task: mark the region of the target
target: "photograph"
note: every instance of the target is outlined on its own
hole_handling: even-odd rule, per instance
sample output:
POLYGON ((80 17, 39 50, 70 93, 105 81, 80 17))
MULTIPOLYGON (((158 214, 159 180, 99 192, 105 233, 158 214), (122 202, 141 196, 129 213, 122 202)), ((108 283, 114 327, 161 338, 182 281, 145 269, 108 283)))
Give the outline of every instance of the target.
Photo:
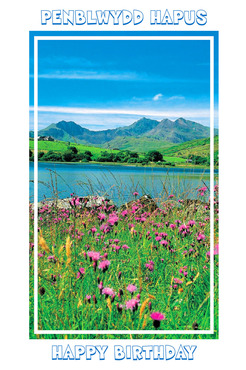
POLYGON ((219 236, 218 231, 219 207, 218 48, 218 32, 176 33, 174 38, 164 31, 154 35, 107 35, 93 36, 79 33, 69 37, 64 32, 38 33, 30 32, 29 78, 30 94, 29 171, 29 224, 30 339, 61 339, 68 336, 72 339, 145 339, 219 339, 218 314, 219 236))

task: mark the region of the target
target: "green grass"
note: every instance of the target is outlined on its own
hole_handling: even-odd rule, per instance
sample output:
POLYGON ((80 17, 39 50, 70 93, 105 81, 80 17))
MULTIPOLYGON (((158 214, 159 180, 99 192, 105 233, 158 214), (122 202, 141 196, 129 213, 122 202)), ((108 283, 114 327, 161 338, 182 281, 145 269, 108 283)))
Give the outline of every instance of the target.
MULTIPOLYGON (((202 139, 189 141, 181 144, 170 147, 162 151, 163 156, 176 156, 184 158, 188 158, 189 155, 194 154, 192 155, 197 155, 203 157, 208 157, 210 153, 210 138, 205 138, 207 139, 202 139)), ((215 136, 214 141, 214 151, 218 151, 218 136, 215 136)))
MULTIPOLYGON (((70 143, 63 141, 38 141, 38 151, 49 152, 47 151, 51 150, 55 152, 63 153, 68 149, 69 145, 77 148, 79 152, 90 151, 91 151, 92 155, 96 157, 98 157, 102 151, 113 152, 117 154, 118 150, 114 150, 104 149, 101 148, 88 145, 78 144, 74 143, 70 143)), ((29 142, 29 146, 31 150, 34 150, 34 140, 30 139, 29 142)))
MULTIPOLYGON (((152 139, 144 138, 139 139, 131 138, 120 138, 118 144, 120 144, 122 150, 138 151, 140 159, 144 157, 144 151, 155 150, 153 149, 160 151, 163 155, 164 160, 178 166, 195 166, 191 164, 187 163, 186 164, 188 156, 192 154, 204 157, 208 157, 210 152, 210 138, 189 141, 182 144, 173 145, 173 144, 162 142, 158 140, 154 141, 152 139), (123 145, 125 139, 126 145, 123 145)), ((80 153, 88 150, 92 153, 94 161, 96 161, 102 151, 112 152, 116 153, 120 151, 117 149, 117 140, 114 145, 109 148, 105 147, 105 148, 81 144, 70 143, 70 145, 76 147, 80 153)), ((38 151, 48 152, 50 150, 56 152, 63 153, 67 150, 69 143, 64 141, 38 141, 38 151)), ((214 143, 214 152, 218 151, 218 136, 215 136, 214 143)), ((30 149, 34 151, 34 143, 33 138, 29 140, 30 149)))
MULTIPOLYGON (((117 137, 117 138, 111 141, 110 144, 110 148, 115 148, 123 150, 137 151, 139 153, 143 153, 147 152, 151 150, 157 150, 161 152, 167 148, 171 146, 173 146, 173 144, 161 140, 146 138, 121 137, 117 137)), ((101 146, 105 148, 109 148, 109 144, 106 143, 102 145, 101 146)))
POLYGON ((186 163, 186 159, 179 157, 163 156, 163 159, 168 162, 173 163, 183 164, 186 163))
MULTIPOLYGON (((134 336, 134 338, 181 338, 176 335, 160 334, 148 334, 148 330, 154 330, 148 304, 151 300, 152 312, 159 311, 165 315, 165 319, 161 323, 160 329, 173 330, 191 330, 196 321, 200 330, 208 330, 210 318, 210 260, 207 256, 210 246, 210 232, 209 209, 201 205, 197 211, 173 200, 159 199, 160 207, 153 213, 141 203, 135 202, 137 208, 133 214, 131 206, 126 215, 122 214, 120 210, 106 209, 96 209, 90 213, 80 207, 66 212, 58 210, 54 206, 44 207, 39 213, 39 251, 43 256, 38 257, 38 289, 44 288, 45 294, 38 293, 38 325, 41 330, 145 330, 147 334, 134 336), (88 255, 89 250, 100 252, 100 260, 111 261, 108 270, 104 272, 99 269, 99 262, 94 266, 88 255), (182 224, 187 224, 189 220, 194 220, 196 225, 190 226, 188 234, 184 235, 179 230, 178 226, 170 229, 170 224, 176 224, 174 220, 180 220, 182 224), (97 286, 101 280, 104 287, 111 287, 115 293, 115 297, 106 299, 97 286), (126 302, 140 293, 138 309, 134 312, 125 307, 126 302), (138 290, 132 295, 127 291, 128 284, 134 284, 138 290), (154 270, 150 271, 145 265, 153 260, 154 270), (77 278, 79 268, 85 268, 84 274, 77 278), (197 237, 199 233, 205 236, 204 240, 198 242, 197 237), (161 243, 155 238, 165 233, 161 238, 167 245, 161 243), (118 312, 116 303, 123 305, 122 312, 118 312), (110 226, 107 232, 103 232, 102 224, 110 226), (98 217, 102 212, 106 218, 101 222, 98 217), (115 216, 118 220, 110 221, 110 214, 115 216), (174 278, 181 279, 181 283, 175 283, 174 278), (86 295, 91 295, 90 303, 86 299, 86 295), (127 245, 130 249, 123 249, 122 245, 127 245), (118 295, 119 289, 122 289, 123 295, 118 295), (115 244, 121 247, 117 252, 115 244), (96 295, 96 302, 91 298, 96 295)), ((218 254, 215 258, 215 316, 216 330, 213 336, 195 334, 180 336, 184 338, 218 338, 217 320, 218 316, 218 254)), ((34 258, 33 245, 30 243, 30 338, 36 338, 33 332, 33 268, 34 258)), ((68 336, 72 338, 129 338, 129 335, 92 335, 68 336)), ((30 242, 33 243, 33 212, 30 211, 30 242)), ((65 338, 58 335, 40 335, 39 338, 65 338)), ((218 223, 215 221, 215 242, 218 238, 218 223)))
MULTIPOLYGON (((95 161, 97 161, 97 159, 102 151, 104 151, 116 153, 120 151, 116 149, 101 148, 87 145, 81 144, 70 143, 62 141, 38 141, 38 150, 43 152, 47 152, 51 150, 58 153, 63 153, 67 150, 69 145, 74 146, 78 149, 79 152, 83 152, 87 151, 87 150, 91 152, 95 161)), ((171 163, 185 163, 186 161, 185 159, 178 157, 165 156, 163 159, 171 163)), ((29 146, 31 150, 34 150, 34 140, 30 139, 29 142, 29 146)), ((145 156, 141 153, 139 153, 140 158, 142 158, 145 156)))

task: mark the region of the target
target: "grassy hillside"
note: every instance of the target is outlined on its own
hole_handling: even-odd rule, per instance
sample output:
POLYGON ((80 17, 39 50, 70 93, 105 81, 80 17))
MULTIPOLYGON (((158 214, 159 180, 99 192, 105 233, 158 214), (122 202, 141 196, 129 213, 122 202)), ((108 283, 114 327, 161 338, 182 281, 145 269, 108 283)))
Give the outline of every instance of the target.
POLYGON ((151 150, 157 150, 161 152, 170 147, 174 145, 171 143, 156 139, 148 138, 121 137, 117 137, 117 138, 109 142, 102 145, 101 146, 105 148, 115 148, 123 150, 138 151, 136 152, 142 153, 147 152, 151 150))
MULTIPOLYGON (((168 156, 175 156, 184 158, 188 158, 189 155, 197 155, 203 157, 208 157, 210 153, 210 138, 205 138, 207 139, 202 139, 189 141, 178 145, 172 146, 161 151, 163 155, 168 156)), ((217 152, 218 150, 218 136, 215 136, 214 141, 214 151, 217 152)))
MULTIPOLYGON (((120 151, 118 150, 103 149, 101 148, 87 145, 71 143, 63 141, 39 141, 38 144, 38 151, 42 151, 46 153, 47 152, 51 150, 58 153, 63 153, 68 149, 69 145, 76 147, 79 152, 90 151, 94 157, 97 157, 103 151, 112 152, 116 153, 120 151)), ((29 141, 29 145, 31 150, 34 150, 34 142, 31 138, 29 141)))
MULTIPOLYGON (((38 151, 41 152, 47 153, 48 151, 52 151, 56 153, 60 153, 62 154, 68 149, 69 145, 71 145, 77 148, 78 152, 82 152, 89 151, 92 153, 93 159, 95 162, 104 150, 109 153, 119 153, 120 150, 116 149, 96 147, 88 145, 72 143, 61 141, 38 141, 38 151)), ((186 162, 186 159, 178 156, 168 154, 163 156, 164 161, 174 164, 181 164, 186 162)), ((137 150, 137 149, 134 145, 125 147, 121 150, 124 150, 136 151, 139 153, 139 157, 142 158, 144 157, 144 142, 148 141, 148 139, 143 139, 142 148, 143 152, 137 150)), ((147 152, 150 150, 159 149, 157 150, 161 151, 165 150, 163 149, 169 145, 165 146, 165 143, 162 149, 158 146, 149 146, 149 147, 145 145, 145 151, 147 152)), ((30 138, 29 143, 30 150, 34 151, 34 142, 32 138, 30 138)))
MULTIPOLYGON (((187 165, 187 158, 191 155, 199 156, 205 158, 209 158, 210 148, 210 138, 189 141, 181 144, 174 145, 162 141, 145 138, 121 138, 114 139, 114 145, 112 147, 108 145, 103 148, 89 145, 79 144, 62 141, 38 141, 38 151, 46 153, 50 151, 62 154, 67 151, 69 145, 75 146, 80 153, 87 151, 91 152, 93 157, 92 160, 95 161, 100 157, 102 152, 113 153, 119 153, 123 150, 129 150, 133 152, 138 152, 140 158, 143 158, 145 153, 151 150, 157 150, 161 152, 165 161, 177 165, 187 165), (116 148, 120 147, 121 151, 116 148)), ((218 156, 218 136, 215 136, 214 141, 214 151, 218 156)), ((34 146, 34 141, 30 138, 30 148, 33 152, 34 146)))

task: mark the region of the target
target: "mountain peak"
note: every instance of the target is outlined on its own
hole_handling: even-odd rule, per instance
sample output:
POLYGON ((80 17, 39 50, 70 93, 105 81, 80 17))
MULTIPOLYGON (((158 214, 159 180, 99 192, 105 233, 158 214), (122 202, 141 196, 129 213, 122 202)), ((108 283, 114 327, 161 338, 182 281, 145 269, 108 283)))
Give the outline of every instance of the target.
POLYGON ((174 121, 166 118, 160 121, 154 120, 146 117, 142 117, 130 125, 118 128, 98 131, 92 131, 81 126, 72 121, 67 121, 63 120, 55 124, 51 124, 46 128, 39 131, 39 135, 51 136, 55 139, 59 140, 75 142, 92 145, 107 145, 120 137, 126 140, 145 138, 174 143, 180 143, 191 140, 209 137, 210 133, 210 128, 195 122, 187 120, 181 117, 174 121))

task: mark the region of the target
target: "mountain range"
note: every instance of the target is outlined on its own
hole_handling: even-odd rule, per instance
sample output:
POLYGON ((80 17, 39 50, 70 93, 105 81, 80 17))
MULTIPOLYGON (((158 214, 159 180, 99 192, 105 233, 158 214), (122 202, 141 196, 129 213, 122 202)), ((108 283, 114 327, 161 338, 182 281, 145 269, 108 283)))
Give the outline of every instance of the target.
MULTIPOLYGON (((118 128, 98 131, 92 131, 81 126, 72 121, 61 121, 57 123, 53 123, 38 132, 38 136, 52 136, 55 140, 75 142, 82 144, 86 144, 103 147, 115 147, 120 148, 128 142, 144 142, 142 141, 161 143, 177 144, 196 139, 206 138, 210 136, 210 128, 189 120, 182 118, 172 121, 168 119, 164 119, 160 121, 149 119, 144 117, 130 125, 118 128)), ((214 135, 218 134, 218 130, 216 128, 214 135)))

